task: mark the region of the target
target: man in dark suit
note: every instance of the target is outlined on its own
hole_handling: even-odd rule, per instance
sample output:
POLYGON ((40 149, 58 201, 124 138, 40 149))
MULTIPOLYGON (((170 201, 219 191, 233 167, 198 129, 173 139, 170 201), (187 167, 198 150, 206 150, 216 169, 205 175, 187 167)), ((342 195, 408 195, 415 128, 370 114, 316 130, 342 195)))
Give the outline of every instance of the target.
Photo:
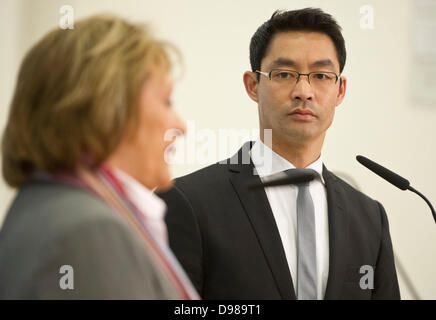
POLYGON ((248 96, 258 104, 260 129, 260 138, 254 142, 248 142, 231 158, 177 179, 174 188, 161 196, 169 206, 167 217, 170 245, 204 299, 399 299, 400 295, 386 213, 381 204, 358 191, 329 171, 322 162, 321 151, 326 132, 333 120, 335 108, 342 102, 346 91, 347 80, 342 74, 346 58, 345 44, 339 26, 331 16, 318 9, 307 9, 276 13, 256 31, 250 42, 250 59, 252 71, 244 73, 244 83, 248 96), (281 172, 296 171, 304 168, 316 173, 316 178, 310 183, 251 191, 246 188, 248 183, 264 181, 281 172))

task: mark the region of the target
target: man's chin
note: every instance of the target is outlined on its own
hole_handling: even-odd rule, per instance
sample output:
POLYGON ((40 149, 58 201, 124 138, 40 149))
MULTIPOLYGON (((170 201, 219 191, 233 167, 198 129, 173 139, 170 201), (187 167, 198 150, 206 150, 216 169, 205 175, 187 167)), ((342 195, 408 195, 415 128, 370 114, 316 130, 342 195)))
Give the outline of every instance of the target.
POLYGON ((287 132, 285 136, 286 136, 286 140, 290 142, 291 143, 300 143, 298 144, 305 143, 309 143, 309 142, 314 140, 316 136, 314 133, 309 130, 292 130, 288 132, 287 132))

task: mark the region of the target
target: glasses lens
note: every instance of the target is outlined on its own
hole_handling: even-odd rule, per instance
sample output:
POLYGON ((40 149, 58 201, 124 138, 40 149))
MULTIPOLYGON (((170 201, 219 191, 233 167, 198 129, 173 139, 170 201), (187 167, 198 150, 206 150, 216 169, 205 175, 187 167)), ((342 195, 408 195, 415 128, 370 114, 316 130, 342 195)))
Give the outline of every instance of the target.
POLYGON ((336 79, 336 77, 333 73, 325 72, 315 72, 310 74, 310 82, 312 86, 321 87, 328 87, 334 84, 336 79))
MULTIPOLYGON (((312 87, 321 89, 330 87, 336 83, 336 74, 329 72, 311 72, 309 75, 309 82, 312 87)), ((301 81, 301 78, 299 79, 299 73, 295 71, 289 70, 285 70, 275 69, 271 71, 271 80, 276 83, 288 86, 291 85, 295 85, 298 79, 301 81)), ((303 77, 308 75, 302 75, 303 77)))
POLYGON ((298 73, 294 71, 286 70, 272 70, 271 75, 271 80, 281 83, 295 83, 298 77, 298 73))

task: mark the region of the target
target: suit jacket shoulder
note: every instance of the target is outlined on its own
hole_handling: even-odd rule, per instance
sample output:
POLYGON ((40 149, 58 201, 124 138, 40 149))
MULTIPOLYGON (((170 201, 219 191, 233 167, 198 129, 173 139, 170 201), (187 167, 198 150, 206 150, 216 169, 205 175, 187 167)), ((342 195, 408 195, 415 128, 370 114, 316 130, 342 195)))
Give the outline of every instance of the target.
POLYGON ((83 190, 66 184, 49 182, 33 182, 21 187, 8 212, 0 235, 0 297, 4 299, 159 299, 178 298, 165 276, 158 268, 144 244, 123 218, 99 198, 83 190), (59 269, 64 265, 72 266, 74 289, 61 289, 60 284, 62 276, 59 269))

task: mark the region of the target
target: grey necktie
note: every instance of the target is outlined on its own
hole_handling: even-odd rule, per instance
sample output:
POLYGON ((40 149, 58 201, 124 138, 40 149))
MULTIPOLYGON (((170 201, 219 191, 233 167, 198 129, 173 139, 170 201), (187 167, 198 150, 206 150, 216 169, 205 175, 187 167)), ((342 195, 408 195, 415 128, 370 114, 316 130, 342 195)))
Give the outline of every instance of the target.
MULTIPOLYGON (((297 209, 297 298, 300 300, 317 300, 317 280, 316 247, 315 224, 315 215, 313 202, 309 190, 309 183, 298 184, 297 209)), ((285 172, 287 173, 292 170, 312 170, 310 169, 292 169, 285 172)))

